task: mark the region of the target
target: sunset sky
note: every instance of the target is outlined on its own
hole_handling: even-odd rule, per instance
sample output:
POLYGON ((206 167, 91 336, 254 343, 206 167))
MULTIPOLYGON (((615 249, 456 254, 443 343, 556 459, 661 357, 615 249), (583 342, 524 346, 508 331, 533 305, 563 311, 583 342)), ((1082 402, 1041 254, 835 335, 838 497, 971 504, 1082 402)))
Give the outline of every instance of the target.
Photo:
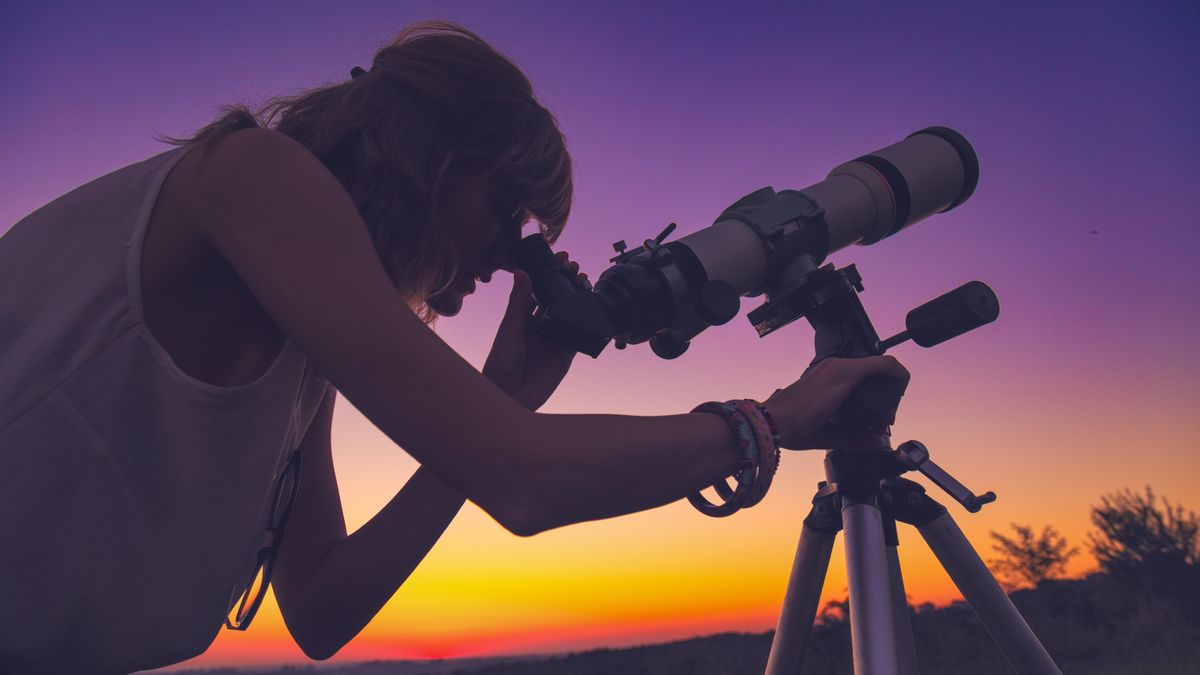
MULTIPOLYGON (((1195 348, 1200 327, 1200 148, 1196 3, 909 3, 760 4, 702 3, 453 2, 203 2, 7 3, 0 16, 0 233, 37 207, 97 176, 167 149, 152 134, 189 134, 212 117, 218 107, 339 81, 410 21, 440 17, 463 22, 512 58, 529 76, 541 101, 556 115, 576 164, 575 209, 559 243, 593 280, 607 267, 613 241, 639 242, 676 221, 678 237, 705 227, 730 203, 759 187, 802 188, 823 180, 829 169, 934 124, 953 127, 971 141, 981 161, 980 184, 971 200, 875 246, 842 250, 831 262, 857 265, 864 279, 863 302, 881 336, 900 331, 906 311, 971 279, 983 280, 997 292, 1002 308, 997 322, 927 351, 908 343, 892 351, 913 373, 892 437, 922 440, 936 461, 976 492, 995 490, 999 500, 971 515, 927 482, 984 557, 993 557, 987 532, 1016 523, 1054 526, 1083 549, 1090 507, 1104 493, 1147 485, 1191 509, 1200 509, 1200 361, 1195 348)), ((822 469, 820 452, 785 453, 775 484, 763 504, 727 519, 706 519, 684 502, 630 516, 518 539, 470 504, 384 611, 334 659, 455 657, 635 644, 723 631, 764 631, 775 624, 800 526, 822 469)), ((765 396, 797 379, 812 356, 812 331, 801 321, 760 340, 744 317, 761 299, 745 299, 739 317, 698 337, 682 359, 661 361, 644 345, 578 359, 545 413, 679 414, 706 400, 765 396)), ((334 458, 349 527, 358 528, 391 498, 417 465, 341 398, 333 429, 334 458)), ((303 661, 270 599, 246 635, 226 631, 190 667, 303 661)), ((435 330, 465 358, 481 368, 507 300, 512 277, 500 273, 435 330)), ((914 529, 901 530, 901 557, 912 602, 949 603, 958 594, 914 529)), ((826 598, 843 597, 846 584, 840 539, 824 590, 826 598)), ((1069 565, 1073 575, 1095 567, 1086 551, 1069 565)))

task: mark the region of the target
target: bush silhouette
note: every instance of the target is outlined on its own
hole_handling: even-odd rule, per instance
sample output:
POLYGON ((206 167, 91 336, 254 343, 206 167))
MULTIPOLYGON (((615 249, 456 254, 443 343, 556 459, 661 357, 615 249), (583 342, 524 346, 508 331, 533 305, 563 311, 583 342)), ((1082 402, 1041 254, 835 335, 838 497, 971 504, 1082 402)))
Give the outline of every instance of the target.
POLYGON ((1035 586, 1040 582, 1065 576, 1066 564, 1070 558, 1078 553, 1078 548, 1069 548, 1066 539, 1051 526, 1045 526, 1040 535, 1036 535, 1031 526, 1012 523, 1011 527, 1015 533, 1015 537, 1009 537, 993 531, 989 534, 995 541, 993 548, 1001 556, 990 561, 994 570, 1009 590, 1024 585, 1035 586))
POLYGON ((1162 498, 1161 502, 1147 485, 1144 495, 1127 490, 1103 496, 1100 505, 1092 507, 1091 519, 1097 531, 1089 535, 1089 547, 1103 570, 1113 577, 1161 598, 1184 603, 1189 617, 1200 614, 1194 599, 1200 591, 1200 570, 1198 550, 1198 537, 1200 522, 1195 514, 1162 498))
POLYGON ((1196 563, 1198 559, 1197 536, 1200 531, 1200 522, 1194 512, 1185 512, 1181 505, 1173 505, 1163 497, 1161 510, 1151 489, 1148 485, 1143 496, 1126 489, 1121 492, 1103 496, 1100 505, 1092 508, 1091 519, 1098 531, 1089 535, 1089 546, 1102 568, 1110 573, 1125 574, 1147 568, 1179 568, 1196 563))

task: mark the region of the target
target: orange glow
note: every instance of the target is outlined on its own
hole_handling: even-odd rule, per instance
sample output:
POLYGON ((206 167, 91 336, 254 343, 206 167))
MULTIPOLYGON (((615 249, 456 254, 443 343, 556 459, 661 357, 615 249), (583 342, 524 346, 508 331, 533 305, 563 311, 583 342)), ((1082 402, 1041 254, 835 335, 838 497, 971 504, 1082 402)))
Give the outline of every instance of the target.
MULTIPOLYGON (((343 660, 444 658, 559 651, 650 643, 726 631, 765 631, 775 626, 801 525, 817 481, 823 478, 820 452, 786 453, 772 491, 761 505, 726 519, 704 519, 684 502, 620 518, 571 526, 528 538, 514 537, 469 503, 424 562, 364 631, 333 658, 343 660)), ((1035 353, 992 363, 976 362, 987 344, 964 347, 950 342, 937 354, 913 349, 900 357, 914 374, 892 436, 897 443, 914 437, 927 444, 935 460, 975 492, 995 490, 1000 499, 977 514, 969 514, 920 476, 933 497, 944 504, 985 561, 993 556, 988 531, 1007 531, 1011 522, 1055 526, 1072 544, 1084 548, 1089 509, 1104 493, 1148 483, 1172 499, 1189 498, 1200 461, 1188 442, 1200 432, 1190 380, 1176 373, 1143 372, 1115 361, 1098 371, 1088 358, 1069 355, 1055 360, 1035 353), (1155 396, 1113 396, 1113 392, 1133 389, 1155 396)), ((763 383, 780 383, 777 363, 796 360, 782 341, 752 344, 753 337, 728 333, 722 345, 694 345, 702 362, 708 349, 742 350, 748 362, 726 372, 683 370, 634 353, 607 362, 578 359, 563 389, 544 410, 558 413, 601 412, 642 415, 673 414, 703 400, 727 398, 738 391, 763 398, 763 383), (646 385, 600 394, 631 377, 646 385)), ((394 495, 417 465, 341 398, 334 421, 335 462, 349 528, 360 527, 394 495)), ((205 654, 178 667, 304 662, 304 656, 289 638, 273 599, 268 600, 246 636, 224 631, 205 654)), ((901 525, 901 561, 910 602, 944 604, 961 597, 916 531, 901 525)), ((489 345, 464 325, 449 324, 438 331, 478 368, 489 345)), ((847 595, 842 543, 838 538, 821 602, 847 595)), ((1070 561, 1069 573, 1077 576, 1095 566, 1085 553, 1070 561)), ((503 311, 499 296, 480 311, 503 311)))
MULTIPOLYGON (((335 658, 341 660, 446 658, 558 651, 649 643, 725 631, 766 631, 774 626, 789 572, 797 535, 816 481, 822 479, 819 453, 790 453, 785 458, 771 495, 760 506, 728 519, 705 519, 684 502, 614 520, 580 524, 524 539, 511 535, 470 503, 421 566, 365 630, 335 658)), ((906 401, 905 423, 929 429, 920 436, 940 463, 977 492, 995 488, 1000 500, 977 514, 968 514, 927 482, 933 497, 945 504, 985 561, 992 556, 988 530, 1007 531, 1009 522, 1055 525, 1075 546, 1084 543, 1089 505, 1104 492, 1143 482, 1130 470, 1154 464, 1155 456, 1147 453, 1135 468, 1117 461, 1127 450, 1130 437, 1095 425, 1071 427, 1044 410, 1029 410, 1023 420, 1009 413, 1006 427, 1022 433, 981 435, 974 430, 1006 428, 982 406, 958 400, 936 406, 921 397, 927 388, 916 382, 906 401), (1092 456, 1086 475, 1078 467, 1092 456)), ((359 526, 397 490, 416 465, 397 451, 343 400, 335 422, 335 447, 358 447, 358 455, 371 460, 358 466, 339 455, 339 481, 374 488, 343 492, 350 527, 359 526), (379 443, 372 453, 363 447, 379 443)), ((273 598, 269 598, 247 636, 224 631, 208 652, 186 666, 305 661, 286 633, 273 598)), ((945 604, 961 597, 915 530, 901 525, 901 557, 907 592, 912 603, 945 604)), ((841 538, 833 553, 822 602, 847 594, 841 538)), ((1138 434, 1142 445, 1181 458, 1182 443, 1153 425, 1138 434)), ((1103 406, 1102 393, 1076 392, 1078 407, 1103 406)), ((1159 471, 1152 480, 1166 494, 1187 494, 1159 471)), ((1086 555, 1075 558, 1068 568, 1074 576, 1095 566, 1086 555)), ((1183 410, 1142 411, 1166 418, 1183 410)), ((1188 457, 1189 472, 1194 477, 1196 460, 1188 457)), ((896 428, 895 438, 907 439, 903 428, 896 428)))

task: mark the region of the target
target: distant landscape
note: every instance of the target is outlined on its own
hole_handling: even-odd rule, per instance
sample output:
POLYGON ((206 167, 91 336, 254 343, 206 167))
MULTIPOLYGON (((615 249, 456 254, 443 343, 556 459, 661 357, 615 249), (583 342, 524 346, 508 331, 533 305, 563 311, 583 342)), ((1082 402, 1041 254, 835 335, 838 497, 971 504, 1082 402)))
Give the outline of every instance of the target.
MULTIPOLYGON (((1049 526, 1040 530, 1014 523, 1012 534, 992 533, 997 556, 988 563, 1010 592, 1010 597, 1065 674, 1111 675, 1137 673, 1192 675, 1200 672, 1200 522, 1195 515, 1158 498, 1147 488, 1145 493, 1124 492, 1106 496, 1091 510, 1095 529, 1086 543, 1103 570, 1082 579, 1058 579, 1068 559, 1079 552, 1049 526)), ((754 634, 722 634, 676 642, 617 650, 603 649, 563 655, 433 661, 395 661, 329 665, 288 666, 281 669, 230 669, 182 671, 196 675, 300 675, 605 675, 682 674, 691 675, 759 675, 764 671, 773 632, 754 634)), ((925 675, 953 674, 1006 675, 1013 673, 969 607, 961 601, 939 609, 930 605, 910 607, 921 672, 925 675)), ((829 602, 818 615, 801 673, 805 675, 852 674, 848 603, 842 599, 829 602)))

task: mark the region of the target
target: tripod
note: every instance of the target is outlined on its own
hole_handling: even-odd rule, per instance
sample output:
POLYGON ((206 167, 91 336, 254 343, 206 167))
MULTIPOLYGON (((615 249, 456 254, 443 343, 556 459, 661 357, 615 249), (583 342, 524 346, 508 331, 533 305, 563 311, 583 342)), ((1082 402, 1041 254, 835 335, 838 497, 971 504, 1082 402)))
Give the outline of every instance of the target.
POLYGON ((800 670, 837 532, 844 529, 854 667, 856 675, 916 675, 919 671, 897 550, 896 521, 915 526, 1015 670, 1023 674, 1062 674, 942 505, 925 494, 923 486, 898 476, 909 469, 921 470, 973 512, 996 497, 991 493, 977 497, 930 461, 924 445, 910 440, 893 452, 881 450, 830 450, 825 458, 826 481, 819 482, 810 513, 805 519, 767 666, 766 675, 793 675, 800 670))
MULTIPOLYGON (((918 441, 908 441, 895 450, 831 449, 825 457, 826 480, 819 483, 810 513, 805 519, 766 670, 767 675, 792 675, 799 672, 837 533, 844 529, 854 667, 856 675, 916 675, 919 671, 897 551, 896 521, 915 526, 1013 667, 1022 674, 1061 675, 1059 670, 946 510, 914 482, 899 477, 907 471, 919 470, 973 513, 996 498, 992 492, 978 497, 931 461, 928 450, 918 441)), ((907 313, 905 331, 881 342, 856 294, 862 291, 861 278, 853 265, 838 269, 799 255, 768 295, 768 302, 748 315, 761 337, 802 316, 815 328, 816 362, 828 357, 850 358, 882 354, 890 347, 910 339, 922 347, 930 347, 996 319, 1000 307, 994 293, 983 282, 972 281, 907 313)), ((890 378, 872 377, 858 386, 830 421, 831 429, 886 432, 903 393, 900 384, 890 378)))

